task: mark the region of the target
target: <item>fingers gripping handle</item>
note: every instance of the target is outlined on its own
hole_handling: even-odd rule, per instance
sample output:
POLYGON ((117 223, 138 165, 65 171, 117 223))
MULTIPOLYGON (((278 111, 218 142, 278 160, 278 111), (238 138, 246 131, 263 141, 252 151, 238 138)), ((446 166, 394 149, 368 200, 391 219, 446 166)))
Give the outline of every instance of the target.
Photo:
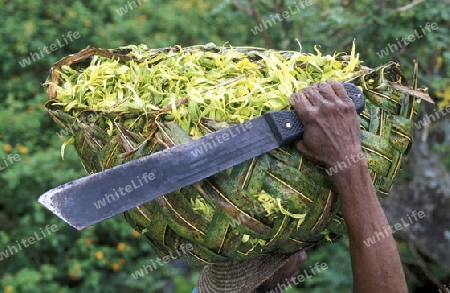
MULTIPOLYGON (((303 134, 304 128, 303 124, 294 110, 287 110, 283 111, 275 111, 269 112, 264 115, 272 131, 276 137, 280 145, 284 145, 289 144, 301 139, 303 134)), ((364 108, 365 101, 364 100, 364 96, 362 92, 358 87, 353 84, 349 83, 342 83, 348 95, 352 100, 355 104, 355 107, 358 114, 360 114, 364 108)))
POLYGON ((354 102, 357 113, 359 114, 363 111, 365 104, 364 96, 362 91, 355 85, 351 83, 342 83, 342 84, 348 95, 353 101, 354 102))
POLYGON ((283 111, 275 111, 269 112, 264 115, 270 127, 272 132, 278 141, 279 145, 284 145, 292 143, 301 139, 304 131, 304 126, 297 114, 294 110, 285 110, 283 111))

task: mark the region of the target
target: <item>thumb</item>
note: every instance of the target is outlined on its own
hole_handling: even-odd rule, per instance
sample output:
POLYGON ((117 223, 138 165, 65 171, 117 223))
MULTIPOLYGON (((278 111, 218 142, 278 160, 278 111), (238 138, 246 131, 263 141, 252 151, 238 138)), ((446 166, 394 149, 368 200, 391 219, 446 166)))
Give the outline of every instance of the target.
POLYGON ((296 145, 297 150, 306 156, 307 156, 308 158, 310 153, 308 149, 304 144, 302 140, 301 140, 297 142, 296 145))
POLYGON ((304 155, 304 157, 317 164, 321 164, 322 163, 313 153, 301 140, 296 143, 296 147, 298 151, 304 155))

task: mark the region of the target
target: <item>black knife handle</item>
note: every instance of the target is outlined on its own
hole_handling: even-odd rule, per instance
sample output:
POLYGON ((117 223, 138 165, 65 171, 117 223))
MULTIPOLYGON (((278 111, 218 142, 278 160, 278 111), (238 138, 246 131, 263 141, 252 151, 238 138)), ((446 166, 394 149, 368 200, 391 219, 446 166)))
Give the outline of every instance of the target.
MULTIPOLYGON (((265 114, 264 115, 272 131, 280 144, 280 145, 284 145, 292 143, 301 139, 304 131, 304 126, 296 112, 293 110, 286 110, 282 111, 272 111, 265 114)), ((365 101, 364 96, 362 92, 358 87, 353 84, 349 83, 342 83, 348 95, 352 100, 355 104, 355 107, 358 114, 360 114, 364 108, 365 101)))

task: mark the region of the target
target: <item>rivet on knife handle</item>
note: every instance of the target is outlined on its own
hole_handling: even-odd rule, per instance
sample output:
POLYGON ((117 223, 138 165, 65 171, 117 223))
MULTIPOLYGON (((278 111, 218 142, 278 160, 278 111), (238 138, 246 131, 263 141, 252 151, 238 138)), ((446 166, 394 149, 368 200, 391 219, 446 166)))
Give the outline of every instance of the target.
MULTIPOLYGON (((287 110, 283 111, 275 111, 269 112, 264 115, 271 129, 279 143, 283 145, 289 144, 301 139, 303 134, 304 128, 303 124, 297 114, 294 110, 287 110)), ((342 83, 348 95, 352 100, 355 104, 355 107, 358 114, 360 114, 364 108, 365 100, 362 91, 358 87, 353 84, 349 83, 342 83)))

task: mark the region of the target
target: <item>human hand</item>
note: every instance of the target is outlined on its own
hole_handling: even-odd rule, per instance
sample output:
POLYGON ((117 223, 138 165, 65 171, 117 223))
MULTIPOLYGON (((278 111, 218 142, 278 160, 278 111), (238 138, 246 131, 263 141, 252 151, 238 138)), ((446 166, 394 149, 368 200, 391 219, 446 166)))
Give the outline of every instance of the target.
POLYGON ((353 101, 349 98, 342 84, 334 80, 326 82, 322 82, 305 88, 298 93, 291 95, 290 100, 291 104, 299 115, 305 127, 302 140, 296 144, 298 150, 311 160, 324 164, 326 168, 334 165, 338 162, 345 161, 351 156, 358 155, 361 151, 359 120, 353 101))

